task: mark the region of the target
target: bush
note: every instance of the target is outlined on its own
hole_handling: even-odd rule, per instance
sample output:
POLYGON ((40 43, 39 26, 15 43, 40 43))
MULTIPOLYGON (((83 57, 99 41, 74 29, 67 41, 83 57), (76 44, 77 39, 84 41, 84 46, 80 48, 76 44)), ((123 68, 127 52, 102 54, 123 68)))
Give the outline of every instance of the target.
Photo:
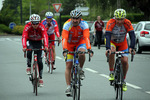
POLYGON ((16 35, 22 35, 24 27, 23 25, 17 25, 17 26, 13 28, 12 33, 16 35))
POLYGON ((7 26, 3 24, 0 24, 0 32, 11 34, 11 29, 7 26))
POLYGON ((126 18, 130 20, 132 22, 138 22, 142 20, 144 20, 144 14, 138 13, 128 13, 126 18))

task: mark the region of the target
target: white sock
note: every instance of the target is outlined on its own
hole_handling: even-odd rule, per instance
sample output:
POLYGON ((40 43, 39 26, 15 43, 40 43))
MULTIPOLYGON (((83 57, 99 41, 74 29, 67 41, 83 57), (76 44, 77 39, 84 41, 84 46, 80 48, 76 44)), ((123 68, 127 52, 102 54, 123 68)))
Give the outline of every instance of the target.
POLYGON ((67 89, 71 88, 71 86, 69 85, 67 85, 67 89))

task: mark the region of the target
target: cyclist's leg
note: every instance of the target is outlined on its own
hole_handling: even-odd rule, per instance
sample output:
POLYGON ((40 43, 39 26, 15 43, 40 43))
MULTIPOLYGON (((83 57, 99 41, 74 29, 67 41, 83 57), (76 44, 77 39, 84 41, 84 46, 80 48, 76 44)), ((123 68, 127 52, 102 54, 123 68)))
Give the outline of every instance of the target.
MULTIPOLYGON (((79 54, 79 60, 80 66, 82 69, 85 61, 85 54, 79 54)), ((83 44, 79 44, 77 47, 77 51, 81 51, 85 52, 86 50, 86 44, 85 43, 83 44)))
MULTIPOLYGON (((122 55, 123 57, 121 59, 123 70, 124 80, 126 77, 127 72, 128 70, 129 65, 128 62, 128 54, 124 54, 122 55)), ((121 50, 124 51, 128 51, 128 49, 124 49, 126 50, 121 50)))
MULTIPOLYGON (((114 67, 115 59, 115 54, 111 54, 109 57, 109 68, 110 72, 114 71, 114 67)), ((116 45, 113 43, 111 43, 111 51, 114 52, 116 51, 116 45)))
MULTIPOLYGON (((83 69, 83 67, 85 60, 85 54, 79 54, 79 57, 80 69, 81 67, 80 72, 80 78, 82 81, 85 77, 83 69)), ((77 47, 77 51, 81 51, 85 52, 86 50, 86 43, 85 45, 84 41, 80 41, 80 42, 77 47)))
MULTIPOLYGON (((67 57, 66 66, 65 73, 65 77, 67 86, 67 90, 65 91, 66 95, 71 95, 71 70, 73 63, 73 59, 74 55, 72 54, 68 54, 67 57)), ((69 47, 68 48, 69 51, 73 51, 73 46, 71 46, 69 47)))
MULTIPOLYGON (((42 51, 40 50, 41 51, 37 51, 37 60, 39 68, 39 74, 41 80, 42 78, 43 67, 42 56, 42 51)), ((41 49, 42 47, 42 41, 36 41, 34 45, 34 48, 41 49)))
MULTIPOLYGON (((52 45, 53 57, 54 62, 53 63, 55 66, 55 55, 56 57, 55 49, 55 45, 54 41, 52 41, 51 44, 52 45)), ((49 38, 50 40, 55 40, 55 34, 53 34, 49 36, 49 38)))
MULTIPOLYGON (((124 81, 123 84, 123 91, 127 91, 127 88, 125 80, 128 69, 129 66, 128 61, 128 54, 122 54, 123 57, 121 59, 123 70, 124 81)), ((128 47, 127 43, 125 43, 123 44, 119 47, 120 52, 121 51, 127 51, 128 53, 128 47)))
MULTIPOLYGON (((31 70, 31 66, 32 56, 32 51, 27 51, 27 69, 26 70, 27 74, 30 74, 31 70)), ((27 44, 27 49, 33 49, 33 45, 31 40, 30 42, 28 39, 27 44)))
MULTIPOLYGON (((114 68, 115 58, 115 54, 111 54, 109 57, 109 66, 110 76, 109 74, 110 78, 109 76, 109 81, 113 81, 114 79, 114 68)), ((114 52, 116 51, 116 45, 113 43, 111 43, 111 51, 114 52)))

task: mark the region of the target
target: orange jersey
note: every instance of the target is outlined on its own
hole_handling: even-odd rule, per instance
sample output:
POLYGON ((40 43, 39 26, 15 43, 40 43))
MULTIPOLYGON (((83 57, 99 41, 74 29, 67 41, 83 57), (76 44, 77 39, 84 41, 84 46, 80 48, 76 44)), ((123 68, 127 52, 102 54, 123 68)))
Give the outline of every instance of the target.
POLYGON ((126 40, 126 34, 129 32, 134 30, 131 23, 128 19, 125 19, 123 25, 120 27, 117 26, 116 23, 115 19, 110 19, 107 23, 106 30, 107 32, 111 32, 111 42, 119 44, 122 44, 127 43, 126 40))
POLYGON ((89 32, 89 28, 87 22, 83 20, 81 20, 79 25, 75 27, 72 25, 71 19, 67 20, 64 24, 62 34, 62 43, 63 49, 65 49, 69 48, 69 45, 78 45, 79 42, 80 44, 82 40, 83 45, 85 42, 86 44, 87 49, 91 49, 91 47, 89 37, 90 33, 89 32))

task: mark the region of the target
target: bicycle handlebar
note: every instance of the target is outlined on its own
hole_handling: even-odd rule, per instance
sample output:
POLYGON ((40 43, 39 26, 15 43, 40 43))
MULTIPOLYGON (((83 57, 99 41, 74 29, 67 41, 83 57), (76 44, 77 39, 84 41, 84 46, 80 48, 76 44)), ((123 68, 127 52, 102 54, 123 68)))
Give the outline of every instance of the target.
POLYGON ((45 48, 41 49, 26 49, 26 50, 24 53, 24 58, 26 58, 26 51, 35 51, 45 50, 45 48))
POLYGON ((59 40, 48 40, 49 42, 56 41, 58 42, 58 47, 60 43, 59 44, 59 40))
POLYGON ((66 55, 65 61, 67 61, 67 55, 68 53, 79 54, 89 54, 89 61, 90 63, 91 59, 90 53, 81 51, 68 51, 66 55))
MULTIPOLYGON (((111 52, 111 54, 121 54, 130 53, 129 51, 118 51, 114 52, 111 52)), ((131 62, 133 62, 134 54, 133 50, 132 49, 131 54, 131 62)), ((109 62, 109 52, 108 50, 107 57, 107 62, 109 62)))

